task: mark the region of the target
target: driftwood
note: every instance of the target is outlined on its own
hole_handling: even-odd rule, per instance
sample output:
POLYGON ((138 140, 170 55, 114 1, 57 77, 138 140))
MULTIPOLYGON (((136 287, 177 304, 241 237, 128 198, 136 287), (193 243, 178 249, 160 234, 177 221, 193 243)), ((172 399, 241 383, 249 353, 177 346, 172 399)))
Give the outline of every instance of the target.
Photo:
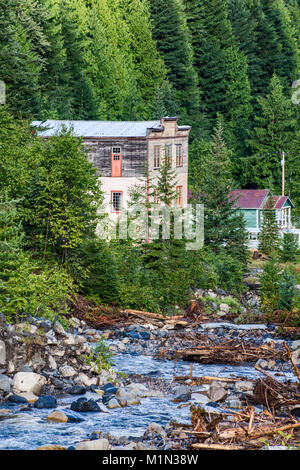
POLYGON ((266 410, 264 413, 256 413, 254 407, 248 406, 240 411, 231 411, 224 414, 213 412, 213 413, 206 411, 202 406, 191 406, 191 422, 193 426, 193 430, 184 431, 198 441, 190 446, 195 449, 228 450, 256 449, 265 445, 262 439, 266 437, 270 443, 280 443, 282 439, 281 433, 289 432, 290 438, 294 444, 299 444, 299 440, 293 436, 293 431, 300 428, 300 422, 291 417, 276 417, 266 410))
POLYGON ((129 316, 133 316, 135 317, 154 324, 160 323, 176 325, 181 326, 183 327, 188 325, 188 322, 184 320, 184 316, 182 315, 175 315, 177 316, 168 317, 150 312, 134 310, 130 309, 127 309, 120 312, 124 315, 128 317, 129 316))
POLYGON ((243 377, 236 377, 232 378, 208 376, 197 377, 183 376, 174 376, 173 380, 177 382, 181 382, 183 383, 187 380, 191 378, 193 382, 193 385, 196 385, 209 384, 213 381, 217 381, 229 383, 233 383, 237 382, 242 381, 254 382, 254 379, 250 379, 246 377, 242 376, 243 377))
POLYGON ((205 450, 242 450, 245 449, 241 446, 232 445, 214 444, 204 444, 198 443, 196 444, 192 444, 192 448, 194 449, 205 450))
POLYGON ((283 349, 275 349, 265 345, 259 346, 249 345, 242 342, 236 344, 230 343, 232 344, 222 344, 217 346, 201 345, 189 349, 185 349, 170 351, 161 351, 159 357, 162 358, 163 356, 174 359, 186 360, 190 362, 207 363, 241 364, 247 362, 255 362, 259 359, 286 360, 287 354, 283 349))
POLYGON ((266 377, 264 378, 260 378, 256 380, 253 395, 246 394, 247 400, 251 403, 262 404, 269 408, 279 408, 284 405, 295 405, 300 404, 300 391, 296 384, 285 384, 279 381, 270 374, 260 368, 256 365, 256 369, 266 377))
POLYGON ((289 358, 292 364, 294 371, 299 383, 300 383, 300 372, 296 364, 289 348, 285 341, 284 343, 284 347, 286 350, 289 358))

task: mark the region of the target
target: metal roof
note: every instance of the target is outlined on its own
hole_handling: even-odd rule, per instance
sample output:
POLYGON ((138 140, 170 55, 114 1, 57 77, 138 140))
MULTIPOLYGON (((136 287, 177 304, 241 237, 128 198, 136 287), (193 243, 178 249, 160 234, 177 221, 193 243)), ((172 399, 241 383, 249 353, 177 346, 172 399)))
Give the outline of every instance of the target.
MULTIPOLYGON (((49 137, 58 134, 64 125, 68 129, 72 129, 75 136, 80 137, 146 137, 147 133, 147 129, 151 129, 159 131, 163 130, 160 120, 146 121, 84 121, 62 120, 49 120, 45 121, 33 121, 31 126, 45 128, 45 130, 38 130, 38 136, 49 137)), ((178 126, 178 130, 185 130, 190 129, 190 126, 178 126)))
MULTIPOLYGON (((270 190, 233 190, 229 195, 230 200, 235 202, 236 206, 242 209, 264 209, 268 206, 269 196, 270 190)), ((287 196, 273 196, 273 209, 281 209, 284 205, 286 201, 289 201, 293 207, 293 204, 287 196)))
MULTIPOLYGON (((294 207, 293 203, 292 202, 289 198, 288 196, 273 196, 273 209, 282 209, 284 205, 287 201, 294 207)), ((267 208, 268 204, 268 200, 265 204, 264 208, 267 208)))
POLYGON ((230 200, 235 201, 235 205, 243 209, 257 209, 261 208, 261 207, 264 202, 270 191, 268 190, 233 190, 229 195, 230 200))

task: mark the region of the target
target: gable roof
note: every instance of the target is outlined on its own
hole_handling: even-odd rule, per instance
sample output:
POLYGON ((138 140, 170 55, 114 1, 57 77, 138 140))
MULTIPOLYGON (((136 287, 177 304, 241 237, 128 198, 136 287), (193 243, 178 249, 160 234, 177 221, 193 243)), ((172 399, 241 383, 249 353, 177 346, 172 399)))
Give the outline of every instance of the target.
POLYGON ((267 197, 270 191, 268 190, 247 190, 237 189, 239 190, 234 190, 229 193, 229 199, 235 202, 236 207, 243 209, 257 209, 262 208, 263 204, 267 197))
MULTIPOLYGON (((294 206, 294 205, 288 196, 273 196, 273 209, 282 209, 286 202, 288 201, 291 205, 293 208, 294 206)), ((268 204, 268 202, 267 200, 264 206, 264 209, 266 209, 268 204)))
MULTIPOLYGON (((229 199, 234 202, 236 207, 243 209, 266 209, 269 200, 269 196, 270 190, 243 190, 240 189, 229 192, 229 199)), ((294 205, 288 196, 273 196, 273 209, 279 210, 284 206, 287 201, 294 207, 294 205)))

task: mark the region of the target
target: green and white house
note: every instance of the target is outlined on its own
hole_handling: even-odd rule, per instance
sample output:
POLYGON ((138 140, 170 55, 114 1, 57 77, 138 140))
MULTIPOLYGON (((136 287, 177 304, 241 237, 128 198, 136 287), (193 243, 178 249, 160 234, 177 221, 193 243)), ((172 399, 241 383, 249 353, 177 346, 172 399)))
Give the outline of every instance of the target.
POLYGON ((257 249, 258 245, 259 235, 262 229, 263 213, 269 202, 269 198, 272 197, 273 203, 273 208, 279 228, 279 232, 283 235, 286 232, 293 233, 297 240, 300 248, 300 229, 293 228, 291 221, 291 212, 294 206, 292 202, 288 196, 271 196, 270 190, 263 189, 265 190, 235 190, 230 193, 230 199, 235 202, 236 207, 243 213, 246 221, 246 228, 249 234, 249 249, 257 249))

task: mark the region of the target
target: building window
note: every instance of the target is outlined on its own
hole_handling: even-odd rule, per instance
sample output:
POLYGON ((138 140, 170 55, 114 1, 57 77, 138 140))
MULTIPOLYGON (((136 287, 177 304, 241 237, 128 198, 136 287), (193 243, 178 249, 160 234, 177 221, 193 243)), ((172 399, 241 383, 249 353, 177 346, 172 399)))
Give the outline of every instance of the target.
POLYGON ((183 145, 180 144, 176 145, 176 166, 179 167, 183 166, 183 159, 182 146, 183 145))
POLYGON ((112 208, 112 212, 121 212, 122 210, 122 191, 112 191, 111 194, 111 200, 112 208))
POLYGON ((166 160, 168 163, 171 169, 172 165, 172 144, 167 144, 166 147, 166 160))
POLYGON ((183 186, 177 186, 176 189, 176 200, 177 206, 182 207, 183 207, 183 186))
POLYGON ((154 168, 159 168, 160 166, 160 146, 154 146, 154 168))

